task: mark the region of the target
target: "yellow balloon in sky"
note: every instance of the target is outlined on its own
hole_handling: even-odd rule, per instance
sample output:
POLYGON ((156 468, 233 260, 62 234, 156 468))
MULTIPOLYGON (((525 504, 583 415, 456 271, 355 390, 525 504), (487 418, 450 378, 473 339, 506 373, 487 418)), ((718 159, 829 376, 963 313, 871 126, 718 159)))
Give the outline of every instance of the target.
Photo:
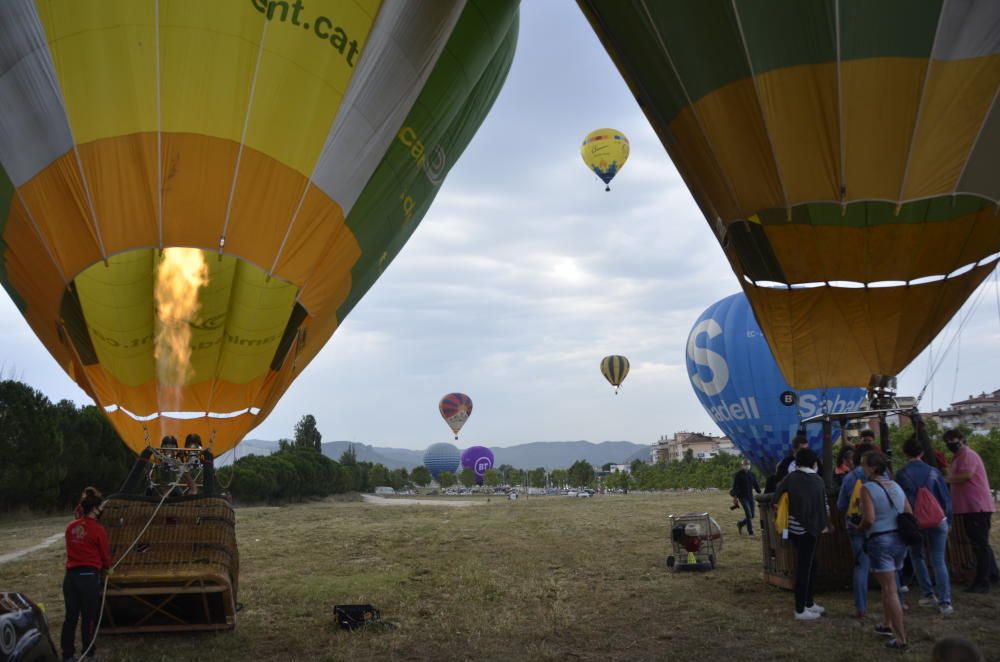
MULTIPOLYGON (((590 169, 608 185, 624 165, 629 155, 629 141, 623 133, 615 129, 605 128, 593 131, 586 136, 581 147, 581 155, 586 165, 590 169)), ((610 186, 606 186, 606 191, 610 190, 610 186)))

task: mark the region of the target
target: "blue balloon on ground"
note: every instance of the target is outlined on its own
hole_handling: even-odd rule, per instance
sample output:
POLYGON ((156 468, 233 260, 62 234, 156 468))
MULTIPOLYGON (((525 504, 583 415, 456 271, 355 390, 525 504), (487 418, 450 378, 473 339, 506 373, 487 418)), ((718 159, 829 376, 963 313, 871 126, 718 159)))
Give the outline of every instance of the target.
POLYGON ((450 443, 435 443, 428 447, 425 452, 423 462, 424 466, 428 469, 434 479, 438 480, 441 473, 446 472, 456 473, 459 466, 460 458, 460 453, 458 448, 450 443))
MULTIPOLYGON (((696 395, 710 416, 743 454, 761 471, 770 474, 788 452, 801 420, 817 414, 856 410, 863 403, 866 391, 861 388, 833 388, 795 391, 786 382, 776 363, 745 295, 741 292, 713 304, 696 321, 689 335, 686 352, 687 371, 696 395)), ((819 454, 822 449, 822 429, 819 423, 808 425, 806 432, 811 448, 819 454)), ((839 426, 834 426, 834 440, 839 434, 839 426)))
POLYGON ((493 467, 494 461, 494 457, 493 453, 489 448, 481 446, 472 446, 461 453, 461 466, 464 468, 470 468, 474 471, 477 484, 482 485, 485 473, 493 467))

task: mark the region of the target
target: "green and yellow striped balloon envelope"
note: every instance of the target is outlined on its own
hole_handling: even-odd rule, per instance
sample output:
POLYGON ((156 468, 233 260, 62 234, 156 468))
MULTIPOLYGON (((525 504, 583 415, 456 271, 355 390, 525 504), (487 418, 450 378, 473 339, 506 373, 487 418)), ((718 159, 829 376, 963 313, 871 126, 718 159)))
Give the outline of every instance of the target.
POLYGON ((615 387, 615 393, 617 393, 620 386, 628 374, 629 370, 629 363, 626 357, 618 355, 611 355, 603 358, 601 362, 601 372, 610 384, 615 387))
POLYGON ((787 381, 796 388, 867 385, 873 376, 894 376, 923 350, 994 267, 1000 247, 1000 101, 1000 3, 984 0, 701 0, 577 0, 637 98, 689 188, 736 273, 787 381))
POLYGON ((128 444, 139 450, 149 435, 199 433, 218 453, 230 448, 267 416, 298 373, 308 364, 409 238, 493 103, 510 68, 517 36, 518 8, 516 0, 305 0, 295 3, 256 0, 8 0, 0 8, 0 281, 44 345, 73 379, 105 410, 128 444), (184 416, 166 416, 153 347, 159 329, 152 287, 164 248, 198 248, 205 253, 208 281, 198 292, 199 313, 190 323, 190 368, 173 405, 184 416))

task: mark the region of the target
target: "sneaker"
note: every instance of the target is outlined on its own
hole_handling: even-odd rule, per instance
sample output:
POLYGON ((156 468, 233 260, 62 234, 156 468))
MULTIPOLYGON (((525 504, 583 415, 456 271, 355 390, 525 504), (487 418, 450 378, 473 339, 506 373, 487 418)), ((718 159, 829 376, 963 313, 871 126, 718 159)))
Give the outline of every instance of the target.
POLYGON ((888 636, 893 636, 893 632, 891 627, 883 624, 879 624, 874 626, 874 632, 881 635, 888 636))
POLYGON ((899 642, 897 638, 894 638, 884 644, 885 648, 903 651, 907 650, 908 646, 906 643, 899 642))
POLYGON ((810 611, 808 608, 802 612, 795 612, 795 620, 804 620, 802 621, 820 619, 820 614, 814 611, 810 611))
POLYGON ((950 604, 942 604, 939 609, 941 615, 950 615, 954 613, 954 607, 950 604))
POLYGON ((814 603, 814 604, 805 608, 807 611, 811 611, 818 614, 822 614, 825 612, 825 608, 819 605, 814 603))
POLYGON ((909 592, 909 588, 906 584, 899 586, 899 593, 907 593, 909 592))
POLYGON ((938 606, 938 601, 935 596, 931 595, 932 596, 926 596, 922 598, 918 601, 918 604, 923 607, 931 607, 938 606))

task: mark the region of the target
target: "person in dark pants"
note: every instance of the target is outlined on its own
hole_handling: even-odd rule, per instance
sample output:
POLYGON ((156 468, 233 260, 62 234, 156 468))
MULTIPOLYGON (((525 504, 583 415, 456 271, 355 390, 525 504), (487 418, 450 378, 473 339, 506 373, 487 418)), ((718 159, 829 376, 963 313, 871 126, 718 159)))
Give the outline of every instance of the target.
POLYGON ((1000 577, 995 556, 989 541, 992 513, 996 510, 984 465, 979 455, 969 447, 963 433, 955 429, 945 431, 943 436, 947 447, 954 455, 945 479, 951 489, 953 513, 964 522, 966 534, 976 556, 976 574, 973 582, 965 591, 976 593, 989 593, 991 584, 1000 581, 1000 577))
POLYGON ((751 465, 749 460, 744 459, 741 464, 741 469, 734 474, 732 487, 729 494, 742 506, 745 518, 737 523, 740 534, 745 526, 749 535, 753 537, 753 522, 755 514, 754 492, 759 494, 761 490, 755 476, 750 469, 751 465))
POLYGON ((788 493, 788 532, 796 551, 795 596, 795 620, 816 620, 826 610, 814 602, 813 594, 818 567, 816 553, 819 536, 828 529, 828 507, 824 480, 817 474, 818 456, 807 447, 799 449, 795 456, 795 468, 776 488, 773 502, 778 503, 784 493, 788 493))
MULTIPOLYGON (((111 568, 108 536, 96 518, 100 513, 101 497, 89 493, 79 504, 80 515, 67 526, 65 534, 67 560, 63 588, 65 607, 65 619, 62 627, 61 642, 63 660, 74 660, 74 644, 77 622, 82 618, 81 636, 83 650, 87 648, 95 637, 101 590, 101 572, 111 568)), ((93 656, 96 650, 91 646, 88 656, 93 656)))

